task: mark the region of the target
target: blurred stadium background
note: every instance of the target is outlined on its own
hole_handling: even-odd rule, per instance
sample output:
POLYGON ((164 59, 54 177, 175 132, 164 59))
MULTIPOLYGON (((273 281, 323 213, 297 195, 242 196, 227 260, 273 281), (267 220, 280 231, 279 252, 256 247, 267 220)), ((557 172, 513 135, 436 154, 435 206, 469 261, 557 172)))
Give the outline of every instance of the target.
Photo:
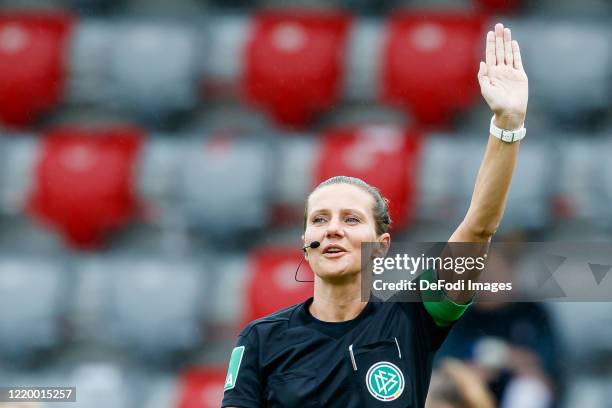
MULTIPOLYGON (((378 186, 392 202, 394 240, 445 241, 466 212, 491 116, 479 93, 476 72, 484 51, 484 33, 498 20, 511 28, 521 47, 530 85, 527 140, 523 145, 500 235, 520 233, 527 240, 610 241, 612 228, 612 5, 607 1, 538 0, 382 0, 284 1, 208 0, 4 0, 0 8, 0 385, 76 385, 81 407, 219 407, 228 356, 238 331, 245 322, 310 296, 311 285, 292 281, 298 261, 304 199, 316 182, 336 174, 356 175, 378 186)), ((549 303, 543 306, 556 326, 563 349, 557 362, 565 377, 563 407, 612 407, 612 304, 549 303)))

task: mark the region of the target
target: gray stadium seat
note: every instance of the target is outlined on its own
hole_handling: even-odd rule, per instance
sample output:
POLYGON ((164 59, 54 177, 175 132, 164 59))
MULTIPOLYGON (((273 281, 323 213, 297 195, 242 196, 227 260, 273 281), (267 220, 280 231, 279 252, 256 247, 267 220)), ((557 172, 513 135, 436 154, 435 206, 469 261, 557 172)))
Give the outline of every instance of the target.
POLYGON ((203 15, 205 12, 206 2, 194 0, 177 0, 170 2, 163 0, 127 0, 122 8, 121 13, 125 15, 156 17, 166 18, 170 16, 180 18, 191 18, 203 15))
POLYGON ((176 205, 188 216, 191 224, 211 236, 230 238, 235 242, 239 239, 234 232, 257 230, 266 225, 268 220, 268 201, 273 188, 274 170, 272 147, 265 139, 222 137, 211 137, 205 140, 199 138, 186 142, 182 158, 181 172, 177 180, 177 185, 179 200, 176 205))
POLYGON ((9 1, 1 1, 0 6, 4 9, 15 9, 19 10, 28 9, 43 9, 47 10, 52 9, 57 9, 61 8, 61 5, 57 4, 57 1, 51 0, 13 0, 9 1))
POLYGON ((31 256, 18 256, 1 253, 0 258, 0 354, 9 361, 27 361, 35 352, 50 350, 60 345, 65 334, 62 332, 61 319, 66 318, 71 291, 65 264, 57 258, 50 258, 31 256))
POLYGON ((157 22, 125 21, 114 27, 114 42, 111 48, 109 67, 111 93, 109 103, 121 107, 154 123, 173 113, 183 112, 193 108, 198 100, 198 82, 203 72, 202 56, 206 54, 201 33, 194 27, 167 22, 157 22))
POLYGON ((229 96, 231 92, 225 93, 218 89, 222 94, 215 94, 220 98, 208 101, 205 108, 198 111, 191 119, 190 123, 185 131, 190 133, 205 134, 219 131, 224 132, 246 133, 253 134, 264 132, 268 133, 272 131, 270 118, 266 116, 264 112, 258 111, 250 108, 245 104, 241 104, 236 100, 233 101, 225 99, 229 96))
POLYGON ((572 0, 539 0, 537 1, 524 1, 526 14, 531 15, 538 15, 556 18, 561 17, 568 17, 572 18, 579 17, 593 17, 597 18, 609 16, 612 11, 611 3, 607 0, 583 0, 579 2, 572 0))
POLYGON ((68 8, 76 12, 81 16, 98 16, 110 13, 112 13, 117 6, 118 3, 121 4, 123 0, 118 1, 116 0, 62 0, 60 1, 68 8))
POLYGON ((313 173, 316 162, 317 139, 310 137, 295 137, 285 138, 280 141, 279 170, 277 174, 278 190, 275 196, 275 204, 288 208, 296 212, 296 216, 300 217, 303 212, 305 201, 315 182, 313 173))
POLYGON ((216 257, 214 261, 215 269, 215 278, 211 283, 211 289, 212 297, 209 301, 210 309, 209 319, 206 321, 211 328, 214 328, 215 338, 220 333, 232 335, 241 322, 246 293, 247 261, 245 256, 238 253, 216 257))
POLYGON ((189 351, 199 346, 203 338, 203 334, 201 325, 205 315, 202 300, 206 294, 206 278, 203 265, 193 260, 181 260, 161 259, 154 256, 138 257, 134 255, 117 258, 105 262, 108 275, 109 295, 108 302, 109 334, 113 343, 125 347, 137 355, 150 357, 152 363, 170 360, 173 353, 189 351))
POLYGON ((165 20, 132 20, 106 21, 90 19, 84 21, 77 27, 70 53, 70 78, 68 93, 70 102, 75 105, 86 103, 126 112, 148 121, 154 125, 161 123, 173 114, 188 111, 198 103, 198 84, 204 72, 204 60, 206 53, 204 36, 195 24, 187 25, 165 20))
MULTIPOLYGON (((551 158, 552 147, 535 140, 528 141, 521 146, 504 214, 499 232, 524 228, 533 229, 542 228, 550 224, 550 198, 553 192, 553 181, 556 176, 551 158)), ((459 214, 462 218, 466 213, 470 203, 475 184, 476 178, 486 147, 486 137, 467 138, 455 135, 460 141, 453 154, 459 156, 460 163, 454 174, 452 182, 459 187, 458 204, 459 214)))
POLYGON ((140 197, 145 198, 148 203, 160 206, 167 206, 177 192, 175 183, 177 178, 181 162, 181 155, 183 151, 181 143, 168 135, 156 135, 154 134, 144 146, 138 166, 137 177, 137 184, 140 197))
POLYGON ((32 135, 26 134, 19 134, 0 139, 0 213, 11 214, 19 213, 22 209, 30 192, 35 173, 35 168, 39 143, 32 135))
POLYGON ((332 1, 318 0, 262 0, 262 7, 271 8, 275 8, 292 7, 304 9, 305 8, 325 9, 327 8, 334 7, 336 2, 332 1))
POLYGON ((605 356, 608 360, 612 354, 612 348, 608 340, 612 334, 612 308, 608 302, 548 302, 548 306, 561 334, 561 340, 566 350, 571 350, 566 361, 570 369, 581 370, 600 370, 604 368, 605 356))
POLYGON ((396 6, 407 10, 414 9, 418 12, 418 11, 423 9, 432 10, 440 9, 445 11, 456 10, 460 10, 469 11, 473 5, 470 0, 398 0, 396 6))
MULTIPOLYGON (((61 372, 51 367, 39 367, 32 369, 9 368, 5 366, 0 368, 0 384, 4 387, 41 387, 45 386, 52 387, 58 387, 69 386, 61 372)), ((21 403, 9 404, 5 401, 0 405, 4 408, 15 407, 22 407, 21 403)), ((27 405, 24 403, 23 408, 42 408, 49 405, 27 405)), ((65 407, 75 406, 75 402, 65 403, 65 407)), ((54 402, 52 406, 57 406, 54 402)))
POLYGON ((51 254, 61 251, 66 247, 60 236, 36 223, 24 215, 13 216, 0 217, 0 249, 7 252, 19 252, 25 249, 35 251, 38 253, 51 254))
POLYGON ((207 28, 209 41, 209 49, 211 58, 208 58, 206 62, 206 79, 218 89, 220 93, 237 93, 242 69, 242 58, 243 48, 246 44, 251 27, 251 20, 245 15, 228 15, 220 14, 211 19, 207 28))
MULTIPOLYGON (((92 408, 125 408, 143 405, 140 394, 142 386, 132 373, 113 361, 101 359, 88 361, 80 361, 73 363, 68 367, 63 367, 64 381, 60 384, 69 384, 77 388, 77 406, 92 408)), ((52 403, 59 408, 69 408, 75 406, 75 402, 70 403, 52 403)))
POLYGON ((538 111, 552 113, 551 125, 560 128, 571 126, 583 126, 588 127, 596 124, 610 104, 610 73, 612 69, 611 49, 609 45, 612 38, 612 32, 607 25, 596 21, 537 19, 510 20, 507 25, 512 29, 514 38, 520 42, 524 66, 529 77, 530 93, 530 106, 532 114, 538 111))
POLYGON ((166 373, 168 374, 156 375, 149 382, 149 389, 145 401, 141 406, 144 408, 165 408, 174 407, 178 397, 178 385, 176 376, 172 373, 166 373))
POLYGON ((421 156, 421 163, 419 171, 419 189, 417 201, 417 213, 416 217, 417 221, 433 222, 442 220, 455 221, 460 220, 462 216, 459 212, 459 208, 465 204, 457 202, 460 198, 457 189, 457 170, 464 160, 459 148, 466 141, 455 135, 445 134, 430 134, 423 142, 421 156))
POLYGON ((354 21, 347 43, 348 49, 347 49, 343 89, 345 99, 351 101, 373 101, 377 99, 379 92, 381 72, 382 66, 379 54, 384 42, 384 33, 382 21, 378 19, 372 19, 362 18, 354 21))
MULTIPOLYGON (((570 350, 566 364, 570 367, 566 372, 599 372, 610 367, 607 363, 612 356, 612 346, 608 340, 612 334, 612 303, 602 301, 590 301, 583 302, 559 301, 547 303, 561 335, 561 340, 566 350, 570 350)), ((603 232, 599 226, 593 223, 588 219, 572 219, 558 224, 544 239, 546 241, 596 243, 611 243, 611 235, 603 232)), ((580 275, 589 273, 587 265, 573 264, 577 267, 556 274, 557 279, 563 288, 569 280, 572 276, 580 283, 580 275)), ((610 276, 606 276, 598 286, 605 289, 610 286, 610 276)), ((600 296, 598 300, 606 300, 600 296)))
POLYGON ((156 359, 153 363, 169 361, 175 352, 188 351, 198 346, 203 336, 200 326, 206 314, 202 301, 206 296, 207 282, 202 263, 191 259, 179 260, 162 258, 158 255, 128 253, 120 254, 87 256, 79 261, 76 269, 78 273, 74 323, 77 338, 84 342, 126 350, 140 358, 148 356, 156 359))
POLYGON ((594 407, 611 408, 610 390, 612 389, 612 379, 603 377, 599 375, 587 374, 585 375, 574 375, 570 383, 566 392, 566 398, 564 402, 564 407, 594 407))
POLYGON ((534 140, 530 140, 521 147, 509 194, 505 212, 499 230, 511 230, 515 226, 532 229, 541 229, 551 224, 550 200, 553 193, 553 183, 557 174, 551 159, 551 153, 554 149, 552 145, 534 140))
POLYGON ((0 138, 0 216, 0 248, 7 250, 19 250, 26 248, 41 250, 61 250, 63 244, 59 236, 52 231, 42 228, 26 216, 26 203, 31 191, 36 172, 36 163, 40 145, 39 140, 35 139, 33 135, 26 133, 12 134, 5 138, 0 138))
POLYGON ((610 203, 606 196, 604 169, 609 159, 609 151, 606 151, 607 141, 596 138, 582 138, 574 137, 560 144, 560 160, 557 167, 558 192, 569 208, 570 216, 584 220, 597 220, 602 223, 610 212, 610 203))
POLYGON ((208 4, 213 7, 222 11, 228 10, 234 10, 245 11, 253 9, 259 7, 260 0, 208 0, 208 4))
POLYGON ((112 21, 93 18, 84 19, 75 27, 69 53, 69 72, 66 92, 69 103, 76 105, 89 104, 99 105, 110 98, 109 91, 110 62, 109 58, 114 39, 113 33, 114 27, 112 21))
POLYGON ((7 250, 21 250, 25 248, 40 250, 61 250, 63 244, 59 238, 54 232, 40 228, 25 215, 26 203, 31 190, 36 172, 36 162, 40 146, 39 142, 32 134, 23 133, 9 135, 5 138, 0 138, 0 216, 0 248, 7 250))
POLYGON ((188 220, 186 216, 177 206, 179 191, 177 181, 180 175, 180 170, 184 148, 182 142, 167 135, 153 135, 144 148, 137 170, 137 183, 139 195, 143 200, 146 215, 146 223, 131 229, 122 235, 121 240, 115 248, 122 250, 138 250, 159 251, 175 253, 189 251, 190 243, 188 236, 188 220))
POLYGON ((76 277, 75 281, 76 289, 74 304, 73 324, 75 331, 74 336, 78 341, 95 342, 100 336, 100 322, 105 322, 104 326, 108 327, 111 319, 110 301, 113 275, 108 272, 113 269, 109 267, 110 261, 102 254, 79 257, 75 257, 75 267, 76 277))
POLYGON ((597 182, 599 185, 598 191, 601 191, 603 195, 601 208, 604 210, 601 214, 601 222, 608 228, 612 228, 612 205, 608 205, 612 202, 612 160, 609 160, 609 155, 612 150, 612 132, 609 132, 608 139, 602 142, 600 153, 599 162, 602 167, 601 176, 597 178, 597 182))

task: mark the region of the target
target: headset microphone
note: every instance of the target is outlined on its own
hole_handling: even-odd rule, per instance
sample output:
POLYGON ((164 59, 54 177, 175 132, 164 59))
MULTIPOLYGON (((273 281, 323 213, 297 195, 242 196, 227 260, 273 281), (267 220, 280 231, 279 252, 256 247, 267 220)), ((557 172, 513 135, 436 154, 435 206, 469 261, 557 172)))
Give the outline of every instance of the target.
MULTIPOLYGON (((312 241, 310 244, 306 245, 302 248, 305 253, 308 248, 314 249, 318 248, 320 246, 320 242, 318 241, 312 241)), ((294 277, 295 281, 300 282, 315 282, 312 280, 299 280, 297 277, 298 272, 301 265, 304 260, 303 256, 296 270, 294 277)))
POLYGON ((304 251, 308 249, 309 248, 315 249, 319 247, 320 246, 320 242, 318 241, 312 241, 309 245, 305 245, 303 248, 304 251))

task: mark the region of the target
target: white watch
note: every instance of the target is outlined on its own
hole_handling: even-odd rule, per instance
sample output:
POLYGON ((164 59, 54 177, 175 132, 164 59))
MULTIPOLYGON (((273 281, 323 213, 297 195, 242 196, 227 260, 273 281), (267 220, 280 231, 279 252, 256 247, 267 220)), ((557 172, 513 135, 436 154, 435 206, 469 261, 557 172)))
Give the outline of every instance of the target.
POLYGON ((502 129, 496 126, 494 123, 495 114, 491 120, 490 129, 490 133, 494 136, 503 141, 510 143, 522 140, 526 134, 526 129, 524 126, 519 129, 513 130, 502 129))

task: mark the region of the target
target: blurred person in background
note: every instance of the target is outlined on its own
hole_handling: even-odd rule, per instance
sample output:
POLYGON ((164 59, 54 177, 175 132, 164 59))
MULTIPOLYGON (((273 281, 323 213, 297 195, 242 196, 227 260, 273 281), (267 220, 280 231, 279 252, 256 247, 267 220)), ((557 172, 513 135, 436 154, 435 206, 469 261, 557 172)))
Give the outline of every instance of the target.
MULTIPOLYGON (((223 407, 352 407, 397 406, 424 407, 431 376, 433 357, 454 324, 470 304, 472 292, 447 293, 440 302, 383 302, 363 301, 361 294, 361 242, 377 242, 385 254, 390 244, 388 203, 377 189, 358 179, 339 175, 323 182, 307 197, 303 238, 305 257, 314 273, 314 296, 306 301, 252 322, 241 333, 231 355, 225 385, 223 407)), ((524 122, 527 108, 528 82, 522 64, 518 42, 511 40, 511 31, 497 23, 494 31, 489 31, 486 37, 485 62, 481 62, 477 76, 483 96, 493 113, 487 147, 476 181, 471 203, 465 218, 448 241, 480 243, 485 250, 501 220, 518 154, 519 142, 525 135, 524 122)))
POLYGON ((465 364, 455 359, 446 359, 433 371, 430 387, 425 406, 425 408, 493 408, 496 406, 494 399, 483 380, 475 371, 465 364))
MULTIPOLYGON (((563 375, 561 371, 559 338, 548 312, 542 305, 532 302, 516 302, 504 301, 502 293, 499 301, 476 302, 456 325, 436 357, 441 360, 448 357, 453 357, 469 361, 474 365, 487 383, 502 408, 546 408, 554 406, 558 403, 563 375)), ((493 280, 503 282, 513 280, 513 274, 519 260, 509 252, 501 251, 491 251, 488 255, 486 273, 495 275, 493 280)))

